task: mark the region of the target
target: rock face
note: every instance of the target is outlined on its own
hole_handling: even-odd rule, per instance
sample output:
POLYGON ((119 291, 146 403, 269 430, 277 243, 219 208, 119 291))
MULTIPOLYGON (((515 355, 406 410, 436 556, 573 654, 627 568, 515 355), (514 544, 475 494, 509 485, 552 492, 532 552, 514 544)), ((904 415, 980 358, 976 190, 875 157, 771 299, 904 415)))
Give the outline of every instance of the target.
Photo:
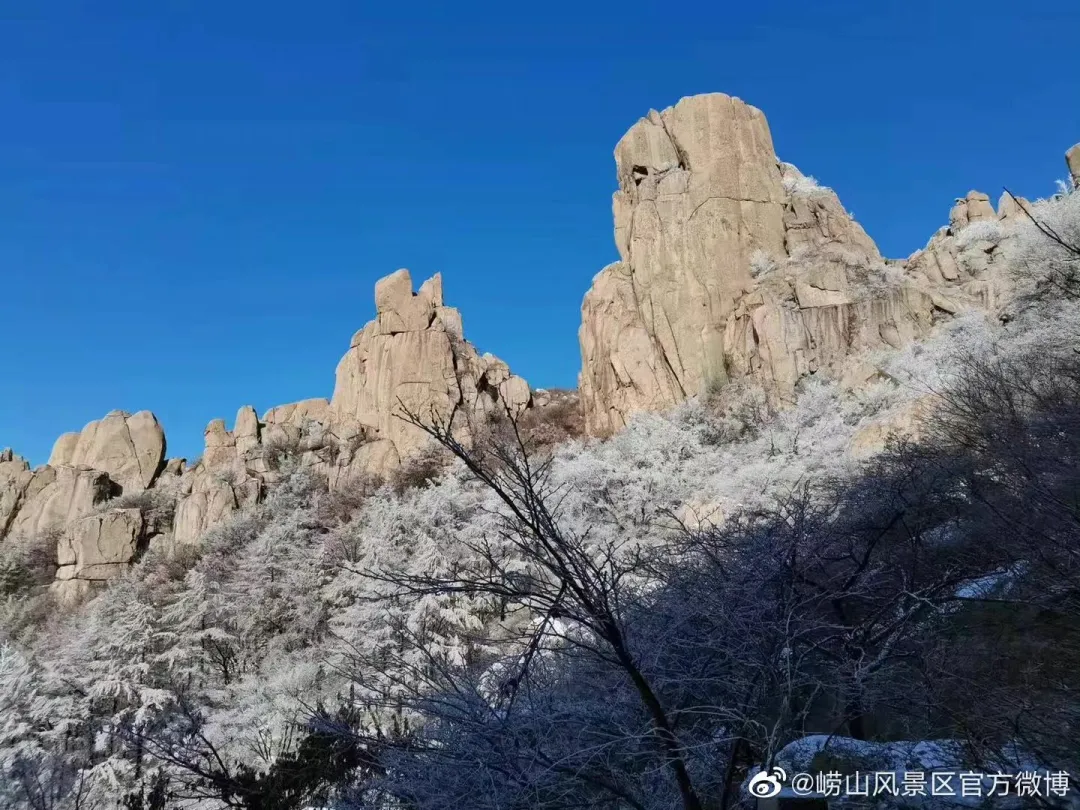
POLYGON ((620 427, 631 410, 658 409, 679 401, 715 378, 723 378, 723 327, 739 300, 753 285, 749 262, 755 251, 774 256, 783 254, 783 188, 767 124, 761 112, 733 98, 717 94, 684 100, 662 113, 651 112, 621 139, 615 150, 619 188, 613 199, 616 245, 622 260, 602 270, 583 302, 581 395, 590 432, 609 432, 620 427))
POLYGON ((253 408, 245 405, 237 414, 234 430, 228 431, 223 420, 212 420, 204 432, 204 454, 195 466, 181 473, 178 486, 179 496, 174 519, 172 541, 175 546, 193 543, 207 530, 241 507, 257 503, 263 492, 263 483, 258 474, 263 468, 249 470, 248 460, 256 461, 255 448, 259 447, 260 425, 253 408))
POLYGON ((726 384, 733 376, 757 378, 776 405, 793 400, 799 379, 820 370, 836 374, 854 351, 900 345, 925 332, 937 319, 969 306, 992 306, 1001 294, 984 244, 967 257, 962 256, 977 240, 956 239, 961 231, 980 222, 981 236, 992 240, 1002 221, 985 195, 972 191, 953 208, 949 226, 909 261, 884 261, 870 238, 845 210, 835 194, 776 158, 767 122, 759 110, 724 94, 689 97, 661 113, 651 111, 621 139, 615 151, 619 188, 613 199, 616 244, 621 260, 601 270, 584 298, 579 336, 583 360, 579 384, 588 432, 600 436, 619 430, 635 411, 661 409, 726 384))
POLYGON ((80 579, 90 581, 101 581, 117 576, 135 558, 144 529, 144 519, 138 508, 120 508, 78 519, 67 528, 59 543, 57 580, 80 579))
POLYGON ((1066 154, 1066 162, 1074 187, 1080 188, 1080 142, 1069 149, 1066 154))
POLYGON ((0 541, 7 534, 27 495, 30 485, 34 478, 34 474, 25 460, 15 454, 8 448, 0 452, 0 541))
POLYGON ((127 492, 150 488, 164 461, 166 448, 165 435, 155 416, 147 410, 130 415, 122 411, 112 411, 102 420, 91 422, 79 433, 66 433, 56 441, 48 463, 52 466, 84 466, 104 471, 127 492))
POLYGON ((155 416, 146 410, 132 415, 116 410, 89 424, 81 432, 64 434, 55 443, 48 463, 31 471, 28 463, 6 450, 0 457, 0 541, 57 538, 57 595, 66 602, 84 591, 88 583, 117 575, 135 559, 140 543, 148 539, 150 527, 142 519, 139 509, 122 509, 100 514, 102 506, 117 496, 137 494, 153 487, 164 465, 165 435, 155 416))
POLYGON ((45 465, 35 470, 24 491, 24 497, 9 527, 8 534, 28 536, 45 534, 61 530, 76 519, 91 512, 100 504, 117 494, 117 488, 106 473, 98 470, 65 466, 55 467, 45 465))

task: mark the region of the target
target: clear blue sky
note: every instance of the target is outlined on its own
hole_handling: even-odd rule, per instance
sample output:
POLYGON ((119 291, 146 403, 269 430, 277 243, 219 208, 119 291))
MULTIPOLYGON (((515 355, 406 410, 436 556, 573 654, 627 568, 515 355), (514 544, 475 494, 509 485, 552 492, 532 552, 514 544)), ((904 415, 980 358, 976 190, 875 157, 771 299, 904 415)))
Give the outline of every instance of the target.
POLYGON ((1064 174, 1063 151, 1080 138, 1080 5, 1074 0, 788 2, 424 2, 58 2, 43 0, 0 11, 0 442, 43 464, 55 437, 115 409, 152 409, 166 426, 171 455, 197 456, 205 423, 250 403, 258 409, 332 392, 334 369, 352 334, 373 316, 372 283, 397 267, 409 267, 418 281, 441 270, 449 303, 462 309, 467 336, 482 350, 497 353, 536 387, 575 385, 580 300, 595 272, 615 258, 611 220, 615 142, 641 115, 691 94, 722 90, 766 111, 779 155, 835 189, 889 256, 907 256, 945 222, 952 198, 976 187, 996 198, 1004 183, 1029 196, 1046 195, 1064 174))

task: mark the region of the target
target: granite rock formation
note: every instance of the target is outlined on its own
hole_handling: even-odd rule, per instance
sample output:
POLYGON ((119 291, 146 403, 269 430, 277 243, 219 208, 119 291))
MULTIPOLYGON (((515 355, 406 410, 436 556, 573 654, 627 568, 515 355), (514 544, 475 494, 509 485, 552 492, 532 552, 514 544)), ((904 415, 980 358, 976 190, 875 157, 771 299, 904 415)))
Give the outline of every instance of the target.
POLYGON ((588 433, 601 436, 619 430, 636 411, 662 409, 720 387, 736 376, 757 380, 777 407, 794 400, 796 384, 809 373, 841 374, 848 359, 859 352, 885 346, 898 347, 924 333, 939 319, 969 307, 995 308, 1007 281, 996 271, 994 249, 1003 229, 1021 212, 1012 201, 997 213, 986 195, 973 191, 955 204, 949 222, 922 251, 903 261, 886 261, 860 225, 846 212, 836 195, 777 158, 764 114, 736 98, 714 94, 685 98, 662 112, 651 111, 620 140, 615 151, 619 189, 613 195, 614 233, 620 260, 600 271, 582 303, 580 391, 588 433), (978 239, 960 236, 969 227, 978 239))
MULTIPOLYGON (((583 360, 577 392, 534 392, 497 357, 480 353, 465 340, 460 312, 444 303, 441 277, 435 274, 414 291, 410 272, 400 269, 375 284, 376 317, 354 335, 337 369, 332 396, 272 407, 260 417, 252 406, 240 407, 231 429, 220 419, 209 422, 199 460, 167 459, 165 435, 153 413, 115 411, 56 441, 48 463, 35 469, 8 449, 0 453, 0 543, 41 540, 56 544, 56 590, 61 599, 76 598, 97 583, 116 576, 149 548, 175 550, 192 543, 236 511, 260 502, 290 467, 306 468, 338 489, 369 477, 386 477, 426 449, 427 436, 401 416, 453 420, 465 442, 494 412, 519 414, 529 442, 547 448, 586 432, 598 437, 619 430, 636 411, 660 410, 742 378, 761 386, 773 407, 794 401, 800 381, 812 374, 831 375, 847 386, 860 386, 877 374, 865 353, 878 348, 901 348, 943 320, 970 309, 999 313, 1012 293, 1007 257, 1011 229, 1028 218, 1027 202, 1004 194, 995 209, 988 196, 973 190, 956 200, 944 224, 921 250, 902 260, 887 260, 833 192, 777 157, 763 113, 732 96, 713 94, 686 98, 663 112, 650 111, 615 146, 618 188, 613 198, 614 236, 620 259, 598 273, 584 298, 579 336, 583 360)), ((888 413, 857 435, 850 452, 859 458, 879 451, 891 435, 917 436, 928 404, 921 400, 888 413)), ((1065 155, 1073 183, 1080 186, 1080 143, 1065 155)))
POLYGON ((62 466, 90 467, 108 473, 111 479, 127 491, 146 489, 151 486, 165 459, 166 444, 164 432, 153 413, 145 411, 130 415, 122 411, 112 411, 101 420, 90 422, 80 433, 65 433, 55 442, 48 464, 53 467, 62 466))
POLYGON ((503 409, 519 414, 533 404, 529 385, 496 356, 479 354, 464 338, 461 314, 443 303, 441 276, 435 274, 414 293, 409 272, 401 269, 376 283, 376 318, 357 333, 339 365, 333 399, 315 398, 271 408, 260 419, 253 406, 240 407, 231 430, 218 418, 204 430, 204 453, 193 465, 182 459, 167 459, 165 434, 153 413, 113 411, 79 431, 62 435, 55 443, 48 463, 35 469, 8 449, 0 453, 0 542, 56 537, 57 551, 56 593, 64 600, 76 599, 95 583, 117 576, 146 549, 158 545, 169 551, 197 541, 202 534, 241 508, 258 503, 281 477, 287 465, 298 465, 326 478, 331 488, 344 487, 358 478, 387 475, 425 446, 426 434, 399 417, 407 410, 423 418, 446 418, 453 414, 461 436, 467 439, 476 421, 503 409))
POLYGON ((349 349, 338 365, 334 392, 329 407, 329 420, 339 438, 347 441, 363 435, 383 444, 370 454, 378 457, 383 471, 419 449, 425 441, 425 434, 401 418, 403 413, 446 418, 457 408, 466 418, 506 407, 516 412, 528 406, 531 396, 527 382, 511 374, 507 365, 491 355, 480 355, 464 339, 460 312, 443 304, 441 275, 426 280, 415 293, 408 270, 399 270, 376 284, 377 318, 354 335, 349 349))

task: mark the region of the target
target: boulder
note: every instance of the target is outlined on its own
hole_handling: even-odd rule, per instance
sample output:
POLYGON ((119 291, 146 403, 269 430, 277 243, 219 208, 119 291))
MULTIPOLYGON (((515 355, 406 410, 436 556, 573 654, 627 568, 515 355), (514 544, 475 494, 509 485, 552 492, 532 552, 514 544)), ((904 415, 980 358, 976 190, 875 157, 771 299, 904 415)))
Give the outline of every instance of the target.
POLYGON ((61 435, 54 444, 48 462, 49 466, 71 465, 73 456, 81 436, 80 432, 69 432, 61 435))
POLYGON ((265 413, 262 421, 267 425, 279 425, 288 424, 301 425, 307 420, 319 422, 325 422, 328 416, 330 404, 326 398, 313 398, 294 403, 274 407, 265 413))
POLYGON ((58 580, 79 579, 93 581, 103 581, 117 576, 136 559, 144 527, 142 514, 136 508, 122 508, 86 516, 74 521, 63 534, 58 546, 58 580))
POLYGON ((173 525, 172 541, 175 546, 195 544, 204 532, 224 519, 239 508, 239 503, 232 485, 228 482, 215 477, 208 472, 196 478, 192 491, 178 502, 173 525))
POLYGON ((55 443, 49 462, 49 466, 83 466, 103 471, 126 492, 148 489, 162 468, 165 458, 166 444, 164 432, 154 414, 146 410, 133 414, 117 410, 109 413, 101 420, 91 422, 79 433, 65 433, 55 443))
POLYGON ((999 199, 998 208, 998 215, 999 219, 1010 223, 1018 219, 1028 219, 1027 212, 1031 212, 1031 206, 1029 201, 1021 197, 1014 197, 1007 192, 1003 192, 999 199))
POLYGON ((238 412, 234 424, 233 434, 235 438, 235 446, 238 455, 243 455, 260 444, 260 432, 261 426, 255 410, 252 406, 243 406, 238 412))
POLYGON ((99 470, 66 466, 53 467, 46 465, 33 471, 32 477, 26 482, 22 501, 9 526, 8 533, 27 536, 43 534, 63 529, 76 519, 93 511, 98 505, 117 494, 117 486, 106 473, 99 470))
POLYGON ((221 468, 233 466, 237 458, 236 447, 236 439, 233 433, 228 430, 223 419, 216 419, 209 422, 204 432, 204 450, 201 461, 201 466, 212 468, 221 468))
POLYGON ((434 316, 434 310, 437 305, 441 306, 441 280, 439 276, 429 280, 427 289, 422 289, 421 293, 413 293, 411 277, 408 270, 402 269, 376 282, 375 293, 378 329, 380 333, 390 335, 402 332, 422 332, 429 326, 434 316))
POLYGON ((998 219, 987 194, 972 190, 965 197, 957 199, 950 213, 950 232, 955 235, 970 223, 985 221, 994 221, 998 219))
POLYGON ((187 465, 186 459, 182 458, 172 458, 167 461, 161 473, 161 477, 173 477, 180 476, 186 471, 187 465))

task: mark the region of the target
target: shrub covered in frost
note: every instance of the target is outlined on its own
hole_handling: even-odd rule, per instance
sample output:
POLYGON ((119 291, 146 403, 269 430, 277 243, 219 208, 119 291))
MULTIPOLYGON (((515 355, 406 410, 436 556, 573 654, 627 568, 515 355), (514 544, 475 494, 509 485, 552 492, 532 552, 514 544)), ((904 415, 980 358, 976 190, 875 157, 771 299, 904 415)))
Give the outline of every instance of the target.
POLYGON ((995 246, 1005 237, 1005 228, 997 221, 986 220, 971 223, 962 228, 955 237, 956 245, 962 250, 983 241, 995 246))
POLYGON ((1014 239, 1009 240, 1007 254, 1016 276, 1022 303, 1037 300, 1080 299, 1080 193, 1072 191, 1033 204, 1031 208, 1032 217, 1020 219, 1017 224, 1014 239))

